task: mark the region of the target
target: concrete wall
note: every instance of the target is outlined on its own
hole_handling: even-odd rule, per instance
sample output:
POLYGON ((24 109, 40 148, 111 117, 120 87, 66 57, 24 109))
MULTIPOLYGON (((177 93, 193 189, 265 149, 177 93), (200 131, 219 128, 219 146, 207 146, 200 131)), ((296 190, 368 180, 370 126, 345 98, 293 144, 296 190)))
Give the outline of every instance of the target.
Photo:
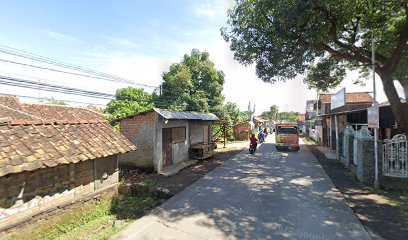
POLYGON ((56 167, 40 169, 30 172, 25 172, 9 174, 0 178, 0 230, 18 222, 25 218, 32 216, 65 203, 74 201, 81 197, 92 193, 98 190, 115 185, 118 181, 117 156, 114 156, 81 162, 74 164, 61 165, 56 167))
POLYGON ((134 144, 137 146, 137 150, 124 154, 120 155, 119 160, 120 165, 132 167, 137 167, 149 169, 154 169, 153 159, 154 161, 154 146, 155 128, 156 112, 152 111, 146 113, 135 116, 131 118, 124 119, 120 121, 120 132, 126 137, 134 144))
POLYGON ((157 124, 155 125, 155 129, 156 135, 155 133, 154 156, 154 169, 159 172, 163 170, 162 142, 162 129, 165 128, 182 127, 186 127, 186 141, 179 143, 172 144, 173 164, 180 163, 189 159, 189 154, 190 140, 189 142, 190 131, 189 122, 185 120, 167 120, 167 124, 164 118, 158 115, 157 118, 157 124))
MULTIPOLYGON (((359 139, 357 142, 358 147, 357 158, 358 156, 357 163, 357 178, 363 183, 368 185, 372 185, 374 183, 375 173, 374 141, 372 140, 359 139)), ((379 175, 382 168, 382 145, 381 141, 378 141, 378 163, 379 175)))

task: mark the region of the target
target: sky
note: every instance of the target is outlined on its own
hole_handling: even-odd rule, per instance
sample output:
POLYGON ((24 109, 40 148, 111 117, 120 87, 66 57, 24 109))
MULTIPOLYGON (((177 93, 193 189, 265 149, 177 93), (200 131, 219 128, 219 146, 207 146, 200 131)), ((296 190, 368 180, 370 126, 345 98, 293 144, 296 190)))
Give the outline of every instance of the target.
MULTIPOLYGON (((226 26, 227 10, 233 6, 233 0, 159 0, 155 1, 141 0, 136 1, 124 0, 118 1, 96 0, 81 1, 77 0, 62 1, 41 0, 37 1, 3 1, 0 19, 0 45, 22 50, 64 62, 130 79, 138 83, 157 86, 162 82, 161 74, 167 70, 172 63, 180 62, 184 54, 189 54, 193 48, 208 52, 217 69, 225 72, 225 83, 223 93, 228 101, 236 103, 241 110, 246 110, 249 102, 256 105, 256 114, 268 110, 272 104, 276 104, 281 111, 292 111, 305 112, 305 100, 316 99, 316 91, 307 89, 303 81, 304 76, 299 76, 295 79, 273 84, 267 84, 257 77, 254 66, 244 66, 235 60, 227 42, 224 41, 220 33, 220 27, 226 26)), ((16 77, 94 91, 114 94, 117 89, 128 86, 127 84, 105 81, 18 66, 0 61, 0 75, 16 77)), ((25 89, 0 85, 0 93, 39 97, 52 97, 59 99, 106 105, 107 100, 76 96, 60 93, 25 89)), ((343 84, 330 92, 335 92, 346 86, 346 92, 372 91, 372 79, 366 80, 366 86, 356 86, 351 83, 358 75, 351 71, 343 84)), ((0 52, 0 59, 39 65, 36 62, 5 54, 0 52)), ((377 81, 378 100, 381 102, 386 100, 380 81, 377 81)), ((36 101, 25 97, 25 101, 36 101)), ((150 87, 146 91, 153 91, 150 87)))

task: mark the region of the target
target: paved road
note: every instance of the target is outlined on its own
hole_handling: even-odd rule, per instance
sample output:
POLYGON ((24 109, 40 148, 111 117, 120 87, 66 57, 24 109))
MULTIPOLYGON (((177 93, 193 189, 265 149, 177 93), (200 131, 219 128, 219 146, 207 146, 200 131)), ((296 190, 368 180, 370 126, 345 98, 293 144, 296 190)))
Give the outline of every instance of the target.
MULTIPOLYGON (((299 152, 277 152, 273 143, 268 141, 260 146, 255 156, 251 156, 244 151, 231 160, 168 201, 148 215, 138 220, 114 237, 114 239, 212 239, 326 239, 370 239, 369 235, 348 206, 340 193, 334 186, 317 161, 304 145, 299 152)), ((268 137, 269 141, 274 138, 268 137)))

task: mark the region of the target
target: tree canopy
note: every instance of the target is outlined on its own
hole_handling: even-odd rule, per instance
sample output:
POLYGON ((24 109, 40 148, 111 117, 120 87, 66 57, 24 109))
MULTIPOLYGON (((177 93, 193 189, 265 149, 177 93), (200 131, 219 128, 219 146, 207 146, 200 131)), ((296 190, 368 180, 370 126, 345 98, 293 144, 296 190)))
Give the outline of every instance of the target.
POLYGON ((267 119, 271 121, 272 120, 277 120, 277 115, 278 117, 279 110, 278 106, 274 105, 270 106, 270 107, 269 111, 266 111, 261 114, 261 116, 265 119, 267 119))
POLYGON ((210 60, 208 52, 201 52, 193 48, 190 55, 186 54, 180 63, 176 63, 170 66, 169 71, 162 74, 163 80, 161 94, 158 98, 158 106, 162 105, 163 107, 180 111, 185 111, 212 112, 221 117, 222 112, 224 97, 222 93, 224 81, 224 73, 221 71, 216 69, 214 63, 210 60))
POLYGON ((284 81, 295 77, 299 74, 309 73, 305 82, 312 83, 321 76, 324 80, 312 87, 323 89, 329 89, 339 83, 344 77, 344 69, 363 69, 371 66, 371 37, 374 36, 376 57, 375 62, 376 72, 381 78, 385 92, 392 106, 393 111, 399 124, 404 130, 408 132, 408 116, 402 114, 402 104, 392 81, 399 80, 404 89, 407 96, 408 90, 408 53, 407 49, 408 31, 408 2, 404 0, 370 0, 319 0, 313 1, 295 0, 291 1, 283 0, 236 0, 236 6, 228 12, 228 25, 221 30, 224 38, 230 45, 236 59, 245 65, 256 64, 257 75, 266 82, 284 81))
POLYGON ((241 112, 238 108, 236 104, 231 102, 228 102, 224 105, 223 106, 222 111, 219 117, 221 119, 227 121, 232 125, 234 125, 242 121, 241 112))
POLYGON ((152 95, 146 92, 145 92, 143 88, 138 88, 129 87, 125 88, 116 90, 115 99, 109 102, 105 111, 110 114, 108 118, 111 121, 120 118, 139 113, 150 109, 154 107, 152 95))

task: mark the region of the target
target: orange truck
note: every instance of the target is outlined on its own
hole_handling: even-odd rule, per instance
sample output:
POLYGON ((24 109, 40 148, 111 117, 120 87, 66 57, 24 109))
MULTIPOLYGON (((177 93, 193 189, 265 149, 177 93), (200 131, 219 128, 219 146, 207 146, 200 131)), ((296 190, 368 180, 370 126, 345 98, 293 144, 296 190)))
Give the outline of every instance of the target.
POLYGON ((277 124, 275 128, 275 137, 276 149, 279 150, 285 149, 298 151, 300 149, 299 140, 299 130, 297 125, 295 124, 277 124))

